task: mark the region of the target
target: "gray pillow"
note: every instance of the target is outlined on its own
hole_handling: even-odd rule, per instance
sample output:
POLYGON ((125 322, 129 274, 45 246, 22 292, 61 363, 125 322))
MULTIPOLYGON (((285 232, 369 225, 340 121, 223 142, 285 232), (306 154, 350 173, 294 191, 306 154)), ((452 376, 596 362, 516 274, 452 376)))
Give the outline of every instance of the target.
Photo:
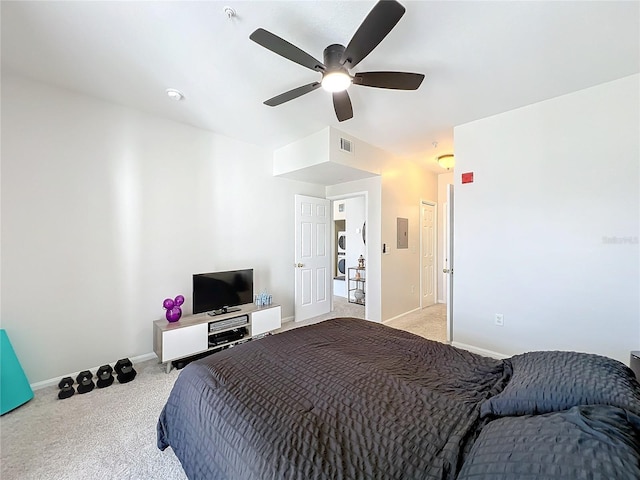
POLYGON ((483 427, 461 469, 458 480, 511 480, 532 479, 540 480, 575 479, 626 480, 640 478, 640 466, 638 446, 640 442, 640 418, 624 410, 615 407, 598 405, 575 407, 566 411, 534 416, 506 417, 491 421, 483 427))
POLYGON ((483 402, 481 406, 481 415, 506 416, 536 414, 565 410, 575 406, 601 404, 619 407, 640 415, 640 386, 631 369, 617 360, 593 354, 559 351, 540 351, 517 355, 505 361, 505 369, 511 372, 511 377, 503 391, 497 395, 483 402))

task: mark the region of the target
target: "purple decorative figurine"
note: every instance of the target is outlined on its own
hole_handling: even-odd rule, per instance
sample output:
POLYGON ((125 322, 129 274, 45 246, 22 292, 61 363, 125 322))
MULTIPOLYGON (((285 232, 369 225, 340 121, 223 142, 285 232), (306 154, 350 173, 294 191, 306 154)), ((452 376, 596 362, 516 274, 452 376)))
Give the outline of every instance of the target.
POLYGON ((174 299, 168 298, 163 301, 163 306, 166 310, 166 317, 167 321, 172 322, 176 322, 181 318, 182 312, 180 307, 184 302, 184 298, 182 295, 178 295, 174 299))

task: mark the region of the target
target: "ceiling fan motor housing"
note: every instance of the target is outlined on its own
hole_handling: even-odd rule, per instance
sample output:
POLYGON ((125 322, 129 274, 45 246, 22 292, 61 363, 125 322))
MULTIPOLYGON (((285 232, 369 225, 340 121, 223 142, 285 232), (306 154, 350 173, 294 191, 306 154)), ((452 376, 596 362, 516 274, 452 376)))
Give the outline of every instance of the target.
POLYGON ((325 67, 326 67, 324 73, 327 73, 339 71, 343 72, 348 73, 346 69, 341 62, 342 55, 345 50, 345 46, 338 44, 332 44, 325 48, 323 55, 325 67))

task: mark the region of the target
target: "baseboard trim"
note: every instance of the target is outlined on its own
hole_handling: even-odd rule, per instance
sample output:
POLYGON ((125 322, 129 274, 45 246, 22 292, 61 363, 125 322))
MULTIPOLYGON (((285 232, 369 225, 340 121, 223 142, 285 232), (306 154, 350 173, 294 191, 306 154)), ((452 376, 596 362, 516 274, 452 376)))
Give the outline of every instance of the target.
POLYGON ((407 315, 421 310, 421 308, 419 307, 401 314, 396 316, 382 321, 383 324, 387 324, 386 323, 402 317, 407 315))
POLYGON ((293 315, 290 317, 284 317, 281 321, 280 319, 280 324, 281 326, 285 324, 290 322, 295 323, 296 317, 293 316, 293 315))
POLYGON ((454 341, 450 344, 455 347, 470 351, 470 352, 489 357, 499 359, 503 359, 510 358, 510 355, 507 355, 489 350, 474 346, 454 341))
MULTIPOLYGON (((71 377, 75 380, 80 371, 75 372, 61 375, 58 377, 30 384, 32 390, 37 390, 51 386, 58 385, 59 381, 64 377, 71 377)), ((130 360, 134 365, 137 363, 157 358, 157 355, 153 352, 130 358, 130 360)), ((82 369, 91 371, 94 375, 100 366, 94 366, 96 367, 82 369)), ((114 364, 117 360, 113 362, 114 364)))

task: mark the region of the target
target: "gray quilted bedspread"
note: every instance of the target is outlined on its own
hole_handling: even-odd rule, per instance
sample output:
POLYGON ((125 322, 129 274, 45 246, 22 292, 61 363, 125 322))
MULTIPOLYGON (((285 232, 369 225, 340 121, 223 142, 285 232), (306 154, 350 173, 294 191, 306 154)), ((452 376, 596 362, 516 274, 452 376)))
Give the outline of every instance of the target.
POLYGON ((489 422, 483 429, 461 471, 458 480, 635 480, 640 479, 640 418, 626 410, 606 405, 575 406, 569 410, 541 415, 530 415, 502 418, 489 422))
POLYGON ((474 435, 479 421, 479 405, 502 381, 503 363, 375 323, 350 318, 331 320, 249 342, 190 364, 180 374, 158 421, 158 448, 173 448, 189 479, 271 480, 282 479, 312 480, 317 479, 454 479, 461 465, 463 453, 474 435))

